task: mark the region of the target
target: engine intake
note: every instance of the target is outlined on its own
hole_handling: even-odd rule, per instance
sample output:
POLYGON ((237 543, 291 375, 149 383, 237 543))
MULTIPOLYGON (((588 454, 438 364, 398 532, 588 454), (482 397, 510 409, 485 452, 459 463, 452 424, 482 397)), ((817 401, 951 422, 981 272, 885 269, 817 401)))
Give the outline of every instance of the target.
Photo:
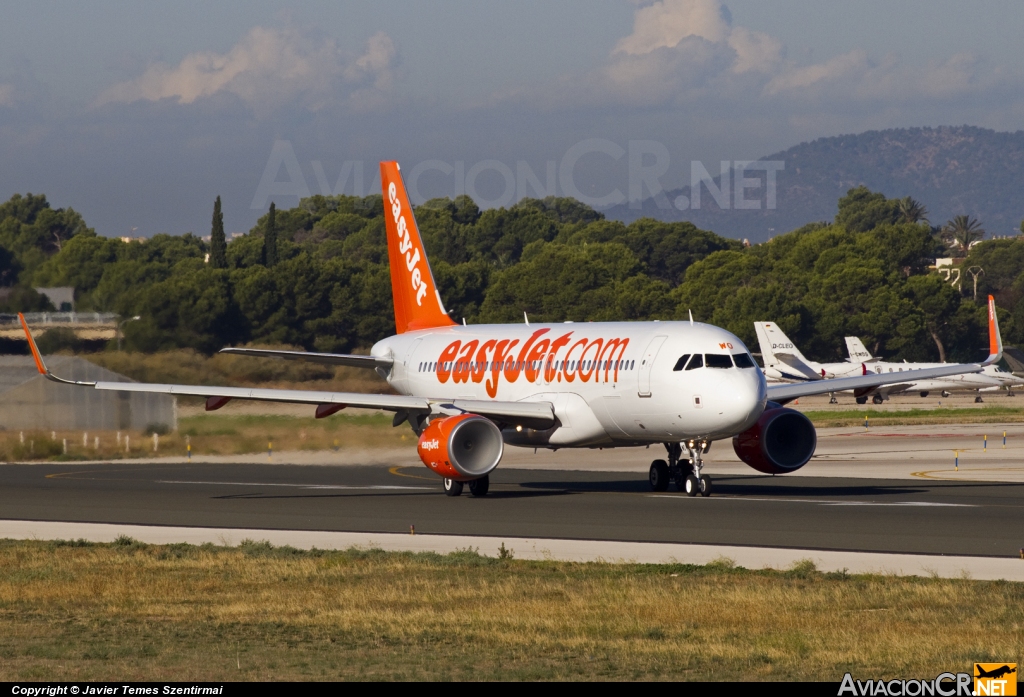
POLYGON ((485 417, 474 414, 461 414, 456 416, 434 419, 420 435, 417 451, 425 465, 440 476, 459 481, 471 481, 489 474, 499 463, 503 453, 503 442, 501 434, 496 425, 485 417))
POLYGON ((755 470, 768 474, 782 474, 792 472, 804 466, 814 454, 816 447, 816 429, 808 418, 798 411, 778 406, 765 410, 753 427, 733 437, 733 447, 740 459, 755 470))

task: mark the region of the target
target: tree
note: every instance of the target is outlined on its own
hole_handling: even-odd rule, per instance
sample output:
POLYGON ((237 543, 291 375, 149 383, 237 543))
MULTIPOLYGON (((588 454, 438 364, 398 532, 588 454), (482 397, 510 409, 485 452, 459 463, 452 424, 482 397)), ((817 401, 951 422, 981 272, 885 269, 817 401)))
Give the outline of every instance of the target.
POLYGON ((212 224, 210 248, 210 264, 212 268, 227 268, 226 242, 221 207, 221 200, 219 195, 215 202, 212 224))
POLYGON ((928 224, 927 210, 921 203, 908 196, 898 200, 897 209, 899 222, 914 224, 920 222, 928 224))
POLYGON ((892 223, 896 221, 898 214, 896 201, 887 199, 883 194, 870 191, 866 186, 862 185, 849 190, 846 196, 840 199, 838 203, 838 212, 835 218, 835 223, 842 226, 850 232, 865 232, 885 223, 892 223))
POLYGON ((268 215, 265 226, 263 251, 264 265, 268 268, 274 267, 278 262, 278 246, 276 222, 276 208, 275 203, 271 202, 268 215))
POLYGON ((966 215, 959 215, 947 222, 942 231, 943 239, 952 246, 957 247, 966 255, 972 243, 984 238, 985 230, 980 228, 980 224, 977 220, 966 215))

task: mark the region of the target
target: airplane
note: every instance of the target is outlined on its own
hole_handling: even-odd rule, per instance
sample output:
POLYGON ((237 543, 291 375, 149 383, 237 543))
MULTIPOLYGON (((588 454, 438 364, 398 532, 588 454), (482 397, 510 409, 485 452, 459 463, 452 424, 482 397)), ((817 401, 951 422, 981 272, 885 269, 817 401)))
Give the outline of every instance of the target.
POLYGON ((761 351, 765 375, 769 382, 788 382, 826 379, 866 374, 861 365, 854 365, 847 361, 835 363, 820 363, 807 359, 802 353, 776 324, 768 322, 754 322, 755 330, 761 351))
MULTIPOLYGON (((951 364, 893 363, 872 357, 858 338, 846 337, 850 360, 839 363, 818 363, 807 359, 776 324, 764 322, 755 322, 755 329, 758 337, 767 378, 782 381, 817 380, 854 375, 881 374, 898 374, 920 369, 934 368, 951 364)), ((854 391, 857 404, 864 404, 870 395, 874 404, 881 404, 892 394, 918 391, 925 398, 930 391, 941 390, 944 397, 953 391, 974 391, 998 389, 1004 384, 996 375, 986 374, 995 367, 988 363, 979 374, 961 374, 941 379, 926 379, 915 372, 913 381, 907 376, 882 386, 854 391)), ((995 309, 994 298, 989 296, 990 335, 993 330, 995 309)), ((836 403, 835 393, 831 392, 830 403, 836 403)), ((982 401, 979 393, 975 401, 982 401)))
MULTIPOLYGON (((530 323, 462 326, 449 317, 436 286, 397 161, 380 163, 396 334, 375 343, 368 356, 239 348, 222 349, 228 353, 362 367, 378 372, 398 394, 371 394, 275 389, 68 380, 49 373, 27 326, 21 319, 38 371, 51 381, 94 389, 206 397, 206 410, 216 410, 235 399, 311 404, 320 419, 349 407, 393 411, 393 426, 408 422, 418 437, 417 452, 422 462, 442 479, 445 494, 458 497, 466 484, 473 496, 487 495, 490 473, 499 465, 506 445, 554 449, 665 445, 668 460, 653 460, 648 477, 653 490, 664 492, 672 481, 689 496, 711 495, 711 478, 703 472, 703 456, 714 441, 730 439, 740 459, 757 471, 776 475, 795 471, 807 463, 816 449, 816 431, 808 417, 783 405, 799 397, 837 390, 875 388, 904 378, 874 374, 769 387, 741 339, 720 327, 692 321, 530 323)), ((983 363, 944 366, 915 372, 918 379, 977 372, 1000 358, 1002 346, 993 332, 990 357, 983 363)))
MULTIPOLYGON (((1015 396, 1013 387, 1024 385, 1024 379, 1015 372, 1006 371, 997 364, 986 366, 981 373, 971 378, 979 379, 986 376, 996 382, 986 387, 977 388, 979 393, 1006 388, 1008 396, 1015 396)), ((857 363, 877 363, 882 360, 871 355, 858 337, 845 337, 849 355, 850 362, 857 363)), ((948 384, 951 379, 941 379, 919 384, 914 386, 914 390, 919 391, 922 398, 928 396, 929 391, 940 390, 943 397, 950 397, 950 388, 948 384)), ((1016 348, 1006 347, 1003 357, 1012 368, 1014 358, 1010 356, 1011 352, 1021 353, 1016 348)), ((976 402, 982 402, 980 394, 976 398, 976 402)))
POLYGON ((1004 665, 991 671, 987 671, 976 665, 977 675, 974 677, 983 678, 999 678, 1016 672, 1016 667, 1012 668, 1008 665, 1004 665))

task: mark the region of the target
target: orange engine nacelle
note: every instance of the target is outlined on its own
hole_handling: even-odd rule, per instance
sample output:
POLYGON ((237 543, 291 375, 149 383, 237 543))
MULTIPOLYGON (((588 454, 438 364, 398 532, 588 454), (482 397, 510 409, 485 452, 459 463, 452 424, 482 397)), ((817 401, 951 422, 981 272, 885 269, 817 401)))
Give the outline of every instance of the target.
POLYGON ((808 418, 798 411, 777 406, 765 410, 754 426, 733 438, 733 447, 740 459, 754 469, 767 474, 781 474, 794 471, 805 465, 813 455, 816 448, 816 429, 808 418))
POLYGON ((487 418, 474 414, 461 414, 456 416, 434 419, 420 435, 417 451, 421 459, 427 467, 442 477, 464 482, 481 478, 497 467, 503 453, 503 439, 497 426, 487 418))

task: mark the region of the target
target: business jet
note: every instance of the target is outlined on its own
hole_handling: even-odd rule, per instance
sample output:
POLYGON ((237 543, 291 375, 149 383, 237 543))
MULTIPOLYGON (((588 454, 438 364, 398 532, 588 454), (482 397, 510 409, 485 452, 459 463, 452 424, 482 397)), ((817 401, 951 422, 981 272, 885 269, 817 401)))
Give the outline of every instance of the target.
MULTIPOLYGON (((941 391, 944 397, 955 391, 977 392, 976 402, 982 401, 979 391, 1000 389, 1005 383, 998 378, 995 364, 985 364, 979 373, 964 373, 939 379, 926 378, 916 370, 937 368, 950 364, 938 363, 903 363, 887 362, 872 356, 856 337, 846 337, 850 360, 840 363, 818 363, 807 359, 776 324, 761 322, 755 322, 755 329, 759 340, 767 378, 790 382, 798 380, 817 380, 855 375, 881 374, 894 374, 898 378, 885 385, 861 388, 854 391, 856 402, 864 405, 870 395, 874 404, 881 404, 892 394, 919 392, 924 398, 932 391, 941 391)), ((989 295, 990 343, 1001 343, 996 322, 994 299, 989 295)), ((830 391, 830 403, 836 403, 835 393, 830 391)))
MULTIPOLYGON (((310 404, 319 419, 349 407, 391 411, 395 427, 408 421, 418 438, 417 451, 422 462, 442 479, 446 494, 458 497, 465 483, 475 497, 488 494, 490 473, 499 465, 506 445, 556 449, 665 445, 668 460, 653 461, 648 476, 653 490, 665 491, 672 481, 690 496, 711 494, 712 479, 703 472, 703 457, 713 441, 730 439, 741 460, 759 472, 779 474, 795 471, 808 462, 816 448, 815 427, 803 414, 782 405, 799 397, 836 390, 875 388, 904 378, 875 374, 770 387, 741 340, 723 328, 696 322, 525 323, 514 325, 459 325, 448 316, 436 286, 397 162, 380 163, 396 334, 375 343, 368 356, 229 348, 224 352, 368 368, 380 374, 398 394, 383 395, 295 390, 67 380, 49 373, 22 317, 22 323, 39 372, 55 382, 95 389, 206 397, 206 410, 215 410, 236 399, 310 404)), ((921 379, 976 372, 1000 358, 1001 348, 993 339, 992 354, 984 364, 948 365, 915 373, 921 379)))
MULTIPOLYGON (((985 365, 981 373, 968 376, 961 376, 918 382, 905 391, 917 391, 923 399, 932 391, 939 391, 943 397, 949 397, 952 391, 977 391, 976 402, 983 402, 980 392, 987 392, 1006 388, 1008 396, 1014 396, 1014 387, 1024 385, 1024 379, 1002 368, 997 364, 985 365)), ((893 373, 894 368, 921 367, 934 366, 943 364, 886 363, 879 358, 872 356, 858 337, 845 337, 851 364, 859 362, 867 365, 867 370, 879 372, 879 368, 893 373)), ((877 393, 873 398, 877 404, 883 400, 877 393)), ((1009 363, 1011 358, 1005 350, 1003 357, 1009 363)))

